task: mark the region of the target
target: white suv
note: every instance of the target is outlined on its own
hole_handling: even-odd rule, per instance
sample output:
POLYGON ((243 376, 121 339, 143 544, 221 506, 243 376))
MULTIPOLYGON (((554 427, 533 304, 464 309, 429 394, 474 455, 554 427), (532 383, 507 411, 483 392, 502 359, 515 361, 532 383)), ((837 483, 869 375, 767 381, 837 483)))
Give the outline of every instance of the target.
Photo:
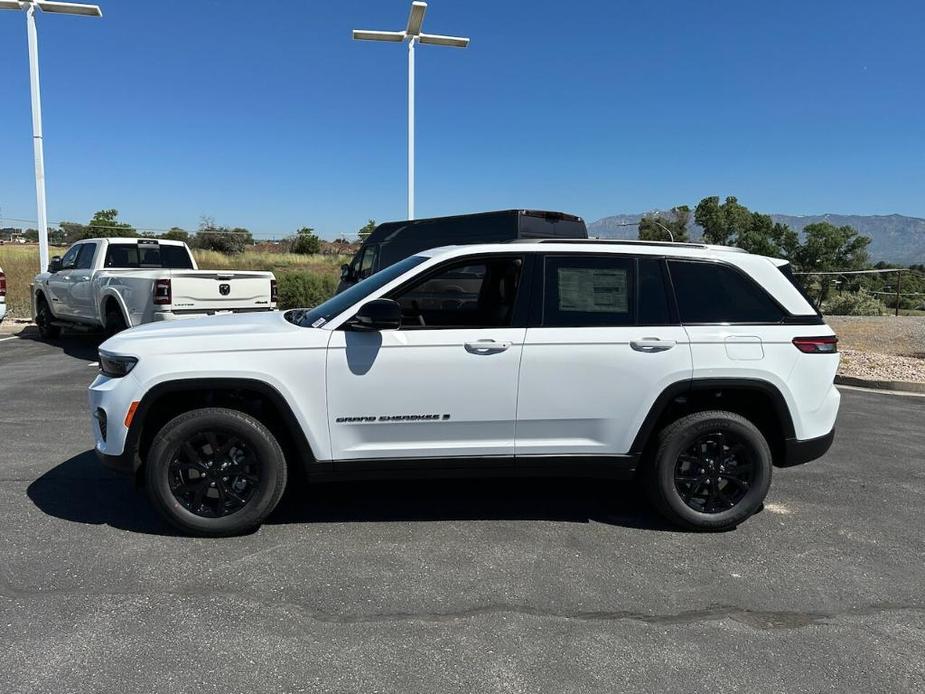
POLYGON ((589 241, 530 242, 438 248, 397 262, 315 308, 276 313, 208 317, 173 325, 144 325, 111 338, 100 347, 101 372, 89 389, 97 453, 106 463, 133 473, 146 484, 154 505, 179 529, 203 535, 231 535, 259 525, 276 506, 292 470, 305 470, 309 480, 402 475, 587 475, 644 480, 658 509, 677 524, 699 528, 727 528, 739 523, 758 510, 769 488, 772 465, 787 466, 818 458, 830 448, 840 396, 832 384, 838 366, 837 338, 793 282, 787 262, 706 245, 589 241))

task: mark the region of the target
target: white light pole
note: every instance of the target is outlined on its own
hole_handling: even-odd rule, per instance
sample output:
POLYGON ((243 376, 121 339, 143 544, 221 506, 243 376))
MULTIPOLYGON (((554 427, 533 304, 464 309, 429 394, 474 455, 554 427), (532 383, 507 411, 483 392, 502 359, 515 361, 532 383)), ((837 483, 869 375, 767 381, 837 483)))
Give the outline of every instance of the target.
POLYGON ((37 34, 34 16, 36 7, 45 12, 101 17, 102 13, 98 6, 93 5, 58 2, 51 2, 44 0, 0 0, 0 9, 17 10, 25 10, 26 16, 30 75, 30 86, 32 110, 34 155, 40 266, 40 272, 46 272, 49 258, 45 187, 43 140, 38 58, 37 34))
POLYGON ((402 31, 385 31, 353 30, 353 39, 360 40, 402 42, 408 39, 408 219, 414 219, 414 105, 415 99, 414 76, 414 55, 416 43, 430 44, 466 48, 469 43, 469 38, 421 33, 421 28, 427 6, 427 2, 415 1, 412 5, 406 29, 402 31))

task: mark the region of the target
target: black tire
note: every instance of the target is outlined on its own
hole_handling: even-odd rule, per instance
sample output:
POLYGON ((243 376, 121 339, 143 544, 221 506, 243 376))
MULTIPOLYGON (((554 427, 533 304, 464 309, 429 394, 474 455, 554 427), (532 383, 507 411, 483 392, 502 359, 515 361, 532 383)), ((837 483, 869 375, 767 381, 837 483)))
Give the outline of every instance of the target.
POLYGON ((128 328, 128 326, 120 309, 111 301, 107 306, 104 330, 106 337, 110 337, 128 328))
POLYGON ((669 425, 660 432, 654 457, 646 471, 647 490, 656 508, 672 523, 691 529, 723 530, 735 527, 760 509, 770 485, 772 466, 771 452, 765 438, 755 425, 740 415, 725 411, 704 411, 685 416, 669 425))
POLYGON ((41 338, 47 340, 53 340, 59 338, 61 333, 61 328, 50 324, 54 317, 43 294, 39 294, 36 300, 36 314, 35 321, 41 338))
POLYGON ((145 477, 149 495, 153 504, 170 524, 188 534, 216 537, 240 534, 257 528, 278 504, 286 486, 287 472, 284 454, 273 434, 258 420, 240 411, 222 408, 206 408, 186 412, 169 421, 155 436, 146 462, 145 477), (241 498, 245 499, 243 504, 236 503, 241 498))

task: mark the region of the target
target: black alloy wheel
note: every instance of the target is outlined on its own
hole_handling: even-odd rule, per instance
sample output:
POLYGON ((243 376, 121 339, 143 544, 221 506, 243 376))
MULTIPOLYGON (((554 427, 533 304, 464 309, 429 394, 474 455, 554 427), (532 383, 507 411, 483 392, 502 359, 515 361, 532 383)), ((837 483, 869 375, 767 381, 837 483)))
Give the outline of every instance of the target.
POLYGON ((156 509, 173 525, 186 533, 215 537, 239 534, 257 528, 277 505, 286 487, 287 475, 286 458, 276 438, 261 421, 246 413, 232 409, 211 407, 193 410, 180 414, 165 424, 156 434, 144 463, 145 480, 149 495, 156 509))
POLYGON ((717 431, 701 436, 678 456, 674 474, 675 487, 682 500, 692 509, 701 513, 714 514, 731 509, 745 497, 754 481, 755 469, 746 444, 731 432, 717 431))
POLYGON ((219 518, 237 512, 251 500, 260 485, 260 463, 242 439, 228 432, 216 431, 206 431, 195 434, 181 444, 169 467, 169 485, 174 497, 188 510, 194 514, 206 518, 219 518))
POLYGON ((725 530, 733 528, 760 509, 769 489, 772 475, 772 455, 767 440, 754 423, 737 413, 719 410, 695 412, 681 417, 667 426, 659 433, 656 447, 642 471, 649 495, 658 510, 671 522, 682 527, 705 530, 725 530))
POLYGON ((50 324, 53 318, 45 298, 41 296, 37 299, 36 312, 36 317, 35 321, 40 335, 43 339, 55 339, 60 336, 61 328, 50 324))

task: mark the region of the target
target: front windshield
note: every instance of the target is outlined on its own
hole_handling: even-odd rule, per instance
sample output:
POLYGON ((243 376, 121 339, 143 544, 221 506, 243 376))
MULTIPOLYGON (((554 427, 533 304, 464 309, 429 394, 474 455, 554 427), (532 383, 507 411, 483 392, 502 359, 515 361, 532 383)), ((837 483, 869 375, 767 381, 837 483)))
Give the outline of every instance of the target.
POLYGON ((412 268, 426 261, 427 257, 419 256, 411 256, 372 275, 339 294, 312 309, 296 309, 288 312, 284 315, 289 321, 302 327, 313 327, 318 328, 353 305, 361 301, 365 298, 412 268))

